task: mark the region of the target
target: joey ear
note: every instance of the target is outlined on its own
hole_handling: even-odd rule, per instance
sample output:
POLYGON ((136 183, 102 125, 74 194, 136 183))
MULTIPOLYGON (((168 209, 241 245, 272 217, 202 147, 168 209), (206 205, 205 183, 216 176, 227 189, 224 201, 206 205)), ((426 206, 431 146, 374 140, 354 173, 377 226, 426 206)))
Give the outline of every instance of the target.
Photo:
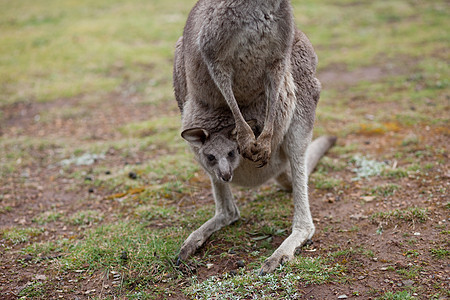
POLYGON ((209 137, 210 133, 206 130, 201 128, 191 128, 184 130, 181 134, 182 138, 184 139, 191 144, 197 147, 201 147, 209 137))

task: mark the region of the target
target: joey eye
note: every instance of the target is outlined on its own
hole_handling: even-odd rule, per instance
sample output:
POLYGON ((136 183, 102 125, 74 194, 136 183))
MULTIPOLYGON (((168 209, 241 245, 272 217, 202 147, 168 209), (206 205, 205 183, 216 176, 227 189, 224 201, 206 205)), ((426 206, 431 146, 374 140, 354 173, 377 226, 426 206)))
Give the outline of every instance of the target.
POLYGON ((229 157, 232 158, 235 156, 235 151, 230 151, 228 154, 229 157))
POLYGON ((214 155, 210 154, 208 154, 207 157, 208 161, 212 162, 213 161, 216 159, 214 155))

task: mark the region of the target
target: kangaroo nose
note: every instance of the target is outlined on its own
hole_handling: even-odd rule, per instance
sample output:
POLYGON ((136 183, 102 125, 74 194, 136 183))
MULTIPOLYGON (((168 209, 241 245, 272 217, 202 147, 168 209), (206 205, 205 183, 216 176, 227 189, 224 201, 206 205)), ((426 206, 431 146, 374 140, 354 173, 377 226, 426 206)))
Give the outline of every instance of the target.
POLYGON ((226 182, 229 182, 230 181, 232 176, 231 177, 231 173, 227 173, 229 172, 225 173, 221 173, 220 175, 222 180, 226 182))

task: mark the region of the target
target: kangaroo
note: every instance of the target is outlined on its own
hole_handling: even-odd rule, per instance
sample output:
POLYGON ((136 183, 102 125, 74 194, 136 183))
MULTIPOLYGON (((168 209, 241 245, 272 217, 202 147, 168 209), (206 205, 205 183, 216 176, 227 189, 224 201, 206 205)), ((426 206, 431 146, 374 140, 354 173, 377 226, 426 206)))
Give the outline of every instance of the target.
POLYGON ((191 11, 187 20, 180 46, 184 63, 185 80, 184 87, 188 101, 192 99, 212 107, 228 107, 231 111, 236 125, 237 141, 243 156, 254 161, 259 161, 261 165, 266 165, 271 155, 275 113, 281 104, 279 100, 281 87, 284 81, 288 81, 292 85, 292 78, 286 76, 290 67, 289 59, 295 30, 291 6, 288 0, 199 0, 191 11), (240 108, 256 102, 264 101, 270 103, 266 107, 264 128, 257 140, 245 121, 240 108))
POLYGON ((240 216, 231 191, 230 184, 251 187, 260 185, 274 177, 285 189, 293 191, 294 212, 292 232, 273 254, 263 263, 260 274, 271 272, 280 264, 293 258, 296 249, 314 234, 315 229, 310 212, 307 191, 307 176, 319 159, 334 142, 334 138, 322 138, 308 146, 311 140, 316 108, 321 88, 320 83, 315 76, 317 57, 311 44, 306 36, 294 26, 291 4, 288 0, 199 0, 189 15, 183 34, 176 43, 173 76, 175 95, 182 117, 182 137, 188 141, 196 158, 210 176, 216 207, 215 215, 187 238, 181 247, 178 262, 186 259, 192 254, 217 230, 238 220, 240 216), (255 120, 249 124, 244 120, 255 120))

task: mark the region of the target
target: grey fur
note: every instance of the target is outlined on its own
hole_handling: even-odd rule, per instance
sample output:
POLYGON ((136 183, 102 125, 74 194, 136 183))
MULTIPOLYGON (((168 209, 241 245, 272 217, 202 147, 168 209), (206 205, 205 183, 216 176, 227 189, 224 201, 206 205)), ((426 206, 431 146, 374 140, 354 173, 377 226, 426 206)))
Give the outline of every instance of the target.
POLYGON ((281 263, 292 258, 296 249, 314 234, 314 229, 307 196, 307 176, 319 159, 334 142, 334 138, 324 138, 312 148, 308 148, 311 139, 316 107, 320 92, 320 84, 315 75, 317 57, 307 37, 294 26, 291 6, 289 0, 199 0, 189 15, 183 35, 176 44, 174 68, 174 82, 175 94, 182 116, 183 137, 189 142, 197 160, 210 175, 216 206, 216 215, 190 235, 181 247, 179 257, 182 261, 195 252, 213 232, 239 219, 239 211, 233 199, 229 183, 251 187, 259 185, 274 177, 286 189, 293 191, 294 208, 293 232, 262 266, 261 273, 271 272, 281 263), (238 156, 228 158, 228 152, 238 150, 245 159, 238 156), (244 120, 254 120, 253 128, 244 120), (209 159, 208 155, 214 155, 215 163, 209 159), (235 125, 236 135, 231 133, 235 125), (312 161, 307 166, 305 160, 312 161))

